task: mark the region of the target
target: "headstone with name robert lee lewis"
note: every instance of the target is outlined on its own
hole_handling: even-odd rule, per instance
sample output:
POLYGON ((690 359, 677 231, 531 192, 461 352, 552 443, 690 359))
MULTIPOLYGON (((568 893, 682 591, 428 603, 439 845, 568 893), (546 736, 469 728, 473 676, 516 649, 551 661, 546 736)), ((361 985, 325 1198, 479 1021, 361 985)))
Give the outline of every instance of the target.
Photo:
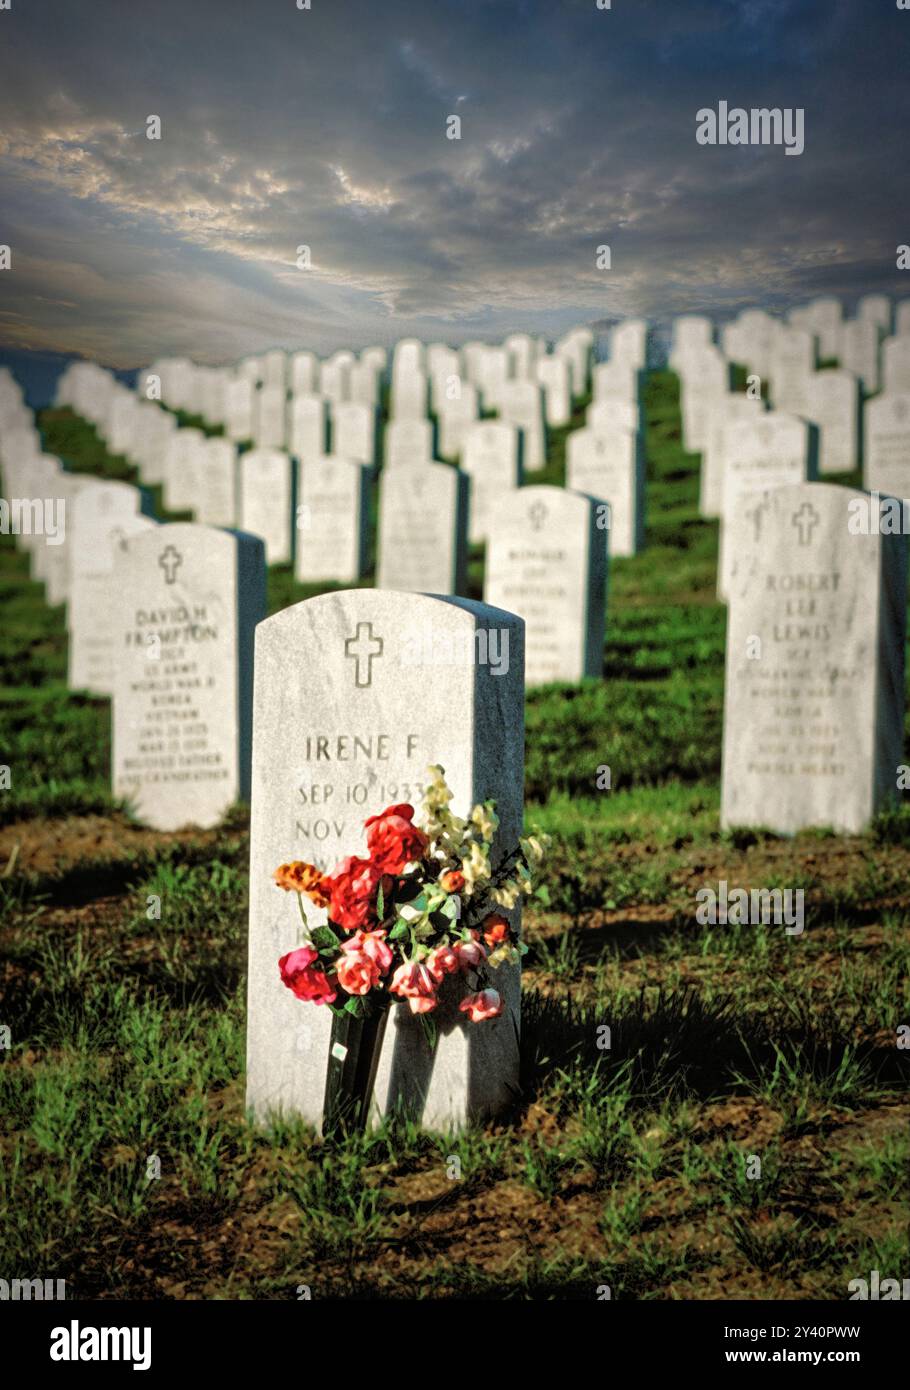
POLYGON ((738 422, 727 430, 725 443, 720 540, 718 562, 718 597, 725 600, 741 527, 750 495, 779 487, 817 479, 817 428, 801 418, 781 412, 769 412, 756 420, 738 422))
POLYGON ((114 561, 113 582, 116 599, 112 764, 114 795, 128 800, 140 822, 162 831, 190 825, 211 828, 235 801, 249 796, 253 632, 265 613, 265 568, 263 543, 257 537, 186 523, 173 523, 134 537, 114 561))
POLYGON ((115 675, 115 656, 119 654, 116 636, 118 595, 113 573, 117 555, 127 549, 132 538, 156 528, 156 522, 151 517, 138 513, 103 519, 98 517, 90 528, 80 528, 80 543, 74 550, 67 616, 68 636, 68 687, 73 690, 85 690, 96 696, 109 697, 113 695, 115 675))
POLYGON ((883 395, 867 403, 865 410, 865 449, 864 484, 869 489, 904 500, 910 498, 910 392, 894 395, 883 395))
POLYGON ((503 506, 507 506, 509 496, 523 481, 520 453, 520 436, 517 427, 501 420, 486 419, 473 425, 466 434, 461 467, 470 479, 469 516, 469 539, 473 544, 486 541, 489 527, 503 506))
POLYGON ((644 542, 644 456, 637 433, 621 428, 600 432, 588 428, 570 433, 567 441, 566 464, 566 487, 576 492, 587 494, 609 504, 609 554, 613 557, 628 557, 637 554, 644 542))
POLYGON ((827 369, 814 373, 809 377, 805 416, 819 428, 819 471, 821 475, 852 471, 859 466, 861 455, 861 392, 859 378, 845 369, 827 369))
MULTIPOLYGON (((464 817, 475 803, 493 798, 500 821, 499 844, 512 845, 521 832, 523 767, 523 624, 518 617, 467 600, 373 590, 355 590, 319 596, 286 609, 262 624, 257 632, 251 836, 247 1104, 260 1122, 277 1113, 296 1115, 317 1126, 321 1123, 331 1025, 329 1010, 303 1005, 281 984, 277 961, 297 944, 299 921, 293 896, 274 887, 273 872, 280 863, 300 858, 328 871, 348 855, 362 853, 364 819, 392 803, 409 801, 418 809, 428 766, 441 763, 453 793, 452 811, 464 817)), ((431 1054, 418 1018, 396 1003, 385 1035, 374 1094, 376 1114, 401 1108, 429 1129, 447 1129, 490 1118, 510 1102, 518 1077, 520 985, 518 968, 502 966, 495 981, 506 1009, 489 1027, 466 1027, 453 999, 438 1010, 438 1044, 431 1054)), ((307 908, 311 926, 324 922, 323 910, 307 908)))
POLYGON ((605 508, 593 498, 545 484, 519 488, 489 527, 486 561, 485 601, 518 613, 526 622, 526 684, 538 685, 554 681, 573 682, 602 675, 605 614, 607 555, 605 508))
POLYGON ((907 560, 906 537, 881 534, 874 518, 864 534, 850 532, 852 512, 878 504, 867 494, 827 483, 781 487, 751 499, 750 514, 742 525, 735 569, 731 574, 728 618, 721 818, 723 826, 762 826, 786 835, 808 827, 831 827, 843 833, 858 833, 894 799, 903 744, 907 560))
POLYGON ((270 565, 289 564, 292 558, 294 465, 289 455, 281 450, 256 450, 244 452, 238 460, 238 528, 262 539, 265 545, 266 563, 270 565))
POLYGON ((379 502, 377 576, 377 588, 444 594, 464 593, 466 577, 468 495, 469 478, 449 464, 424 462, 410 466, 400 465, 385 472, 381 482, 379 502))
POLYGON ((369 503, 370 469, 365 465, 333 456, 323 456, 301 462, 298 475, 298 500, 296 521, 295 576, 298 581, 308 583, 327 581, 349 584, 357 581, 365 569, 369 503))

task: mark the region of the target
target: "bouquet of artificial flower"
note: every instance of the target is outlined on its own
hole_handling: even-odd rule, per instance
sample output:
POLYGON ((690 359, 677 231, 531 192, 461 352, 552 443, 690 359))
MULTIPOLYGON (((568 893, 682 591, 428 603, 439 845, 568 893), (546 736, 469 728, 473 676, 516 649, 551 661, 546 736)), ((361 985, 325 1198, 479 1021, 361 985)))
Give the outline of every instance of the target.
POLYGON ((467 976, 469 990, 458 1007, 474 1023, 498 1017, 504 1008, 499 994, 490 984, 489 972, 505 962, 517 962, 525 950, 503 912, 534 890, 534 873, 546 853, 547 836, 527 836, 493 870, 490 853, 499 822, 492 802, 475 806, 467 820, 454 816, 449 807, 452 795, 441 767, 434 767, 424 794, 422 827, 414 824, 414 808, 409 804, 393 805, 366 820, 367 857, 349 856, 327 876, 311 865, 297 861, 280 866, 274 877, 279 888, 297 893, 302 922, 303 942, 279 960, 281 980, 300 999, 329 1007, 333 1013, 363 1017, 370 1005, 386 1008, 395 996, 421 1017, 431 1046, 436 1038, 431 1016, 448 976, 467 976), (326 925, 309 928, 303 899, 327 910, 326 925))

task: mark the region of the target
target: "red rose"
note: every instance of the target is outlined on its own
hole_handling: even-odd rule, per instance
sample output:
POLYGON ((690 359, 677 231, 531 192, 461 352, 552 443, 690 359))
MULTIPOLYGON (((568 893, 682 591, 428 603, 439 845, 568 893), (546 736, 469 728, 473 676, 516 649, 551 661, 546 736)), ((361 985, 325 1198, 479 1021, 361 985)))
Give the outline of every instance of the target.
POLYGON ((333 984, 322 970, 314 965, 319 958, 316 950, 310 946, 302 946, 279 959, 279 968, 282 981, 300 999, 317 1004, 332 1003, 336 997, 337 992, 333 984))
POLYGON ((502 914, 492 913, 487 916, 481 924, 485 941, 488 947, 492 948, 510 938, 511 931, 509 921, 502 914))
POLYGON ((382 876, 382 870, 370 860, 349 856, 335 869, 330 877, 331 892, 328 913, 330 920, 347 932, 365 928, 376 920, 375 902, 377 890, 382 876))
POLYGON ((400 873, 408 863, 421 858, 428 845, 427 835, 412 824, 414 809, 410 804, 401 803, 389 807, 379 814, 368 819, 365 823, 368 847, 373 861, 383 873, 394 874, 400 873))

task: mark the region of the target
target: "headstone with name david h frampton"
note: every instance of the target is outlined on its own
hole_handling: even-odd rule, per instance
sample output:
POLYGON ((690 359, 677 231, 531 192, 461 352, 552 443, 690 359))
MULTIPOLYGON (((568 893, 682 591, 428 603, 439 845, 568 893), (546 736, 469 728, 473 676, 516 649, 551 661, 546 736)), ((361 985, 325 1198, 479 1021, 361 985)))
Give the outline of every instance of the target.
POLYGON ((904 675, 907 587, 907 536, 881 533, 886 499, 826 482, 780 487, 748 499, 729 584, 722 785, 722 825, 764 827, 783 835, 811 827, 830 827, 842 833, 861 833, 876 813, 895 801, 903 757, 904 675))
POLYGON ((586 677, 601 677, 603 666, 609 514, 608 504, 549 484, 518 488, 490 525, 487 539, 485 601, 521 615, 526 621, 526 679, 528 686, 556 682, 577 682, 586 677))
POLYGON ((265 547, 258 537, 186 523, 172 523, 133 537, 115 561, 112 584, 116 593, 112 762, 114 795, 125 799, 140 822, 162 831, 186 826, 215 827, 233 802, 249 799, 253 631, 265 613, 265 547))
MULTIPOLYGON (((281 981, 277 960, 298 945, 299 915, 294 896, 275 886, 273 873, 280 864, 299 858, 328 872, 347 856, 364 853, 364 820, 392 804, 409 801, 418 812, 429 765, 441 764, 453 793, 452 811, 464 817, 474 804, 493 798, 500 821, 498 844, 509 847, 521 832, 524 746, 523 622, 514 615, 463 599, 370 590, 352 590, 317 596, 286 609, 261 624, 257 632, 251 816, 247 1103, 259 1122, 275 1114, 298 1115, 318 1127, 321 1122, 332 1017, 328 1009, 297 1000, 281 981)), ((374 1095, 374 1113, 402 1108, 429 1129, 447 1129, 491 1117, 510 1103, 517 1085, 521 987, 518 966, 500 966, 496 985, 505 1002, 503 1014, 482 1028, 467 1025, 454 997, 433 1014, 439 1031, 435 1053, 429 1051, 419 1018, 395 1003, 383 1043, 374 1095)), ((325 921, 324 910, 307 907, 311 928, 325 921)))

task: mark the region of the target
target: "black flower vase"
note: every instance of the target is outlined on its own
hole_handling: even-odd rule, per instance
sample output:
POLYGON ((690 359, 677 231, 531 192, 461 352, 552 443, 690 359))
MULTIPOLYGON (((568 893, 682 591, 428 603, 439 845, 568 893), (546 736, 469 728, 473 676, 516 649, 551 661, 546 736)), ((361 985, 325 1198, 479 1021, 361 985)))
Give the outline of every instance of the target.
POLYGON ((371 1002, 362 1017, 345 1012, 333 1015, 327 1068, 323 1115, 323 1134, 327 1136, 362 1132, 366 1130, 381 1050, 389 1012, 388 1007, 371 1002))

